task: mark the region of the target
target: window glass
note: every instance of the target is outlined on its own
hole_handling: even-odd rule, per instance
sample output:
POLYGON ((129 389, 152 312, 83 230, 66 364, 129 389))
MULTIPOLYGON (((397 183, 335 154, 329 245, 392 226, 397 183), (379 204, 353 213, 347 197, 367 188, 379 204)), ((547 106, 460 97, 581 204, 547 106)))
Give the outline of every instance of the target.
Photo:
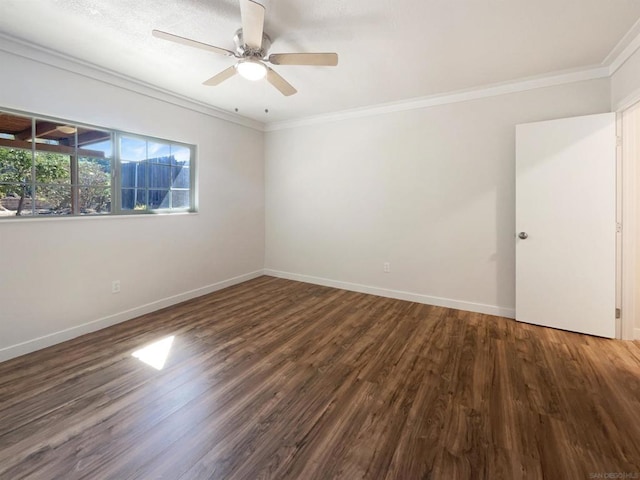
POLYGON ((40 215, 68 215, 72 214, 72 190, 70 186, 66 185, 55 185, 45 184, 43 185, 37 185, 35 189, 36 195, 35 210, 35 214, 40 215))
POLYGON ((171 166, 167 165, 153 164, 149 164, 149 186, 152 188, 170 188, 172 182, 171 179, 171 166))
MULTIPOLYGON (((71 184, 71 156, 63 154, 37 150, 35 156, 35 160, 36 182, 40 184, 71 184)), ((29 173, 26 178, 31 180, 31 173, 29 173)))
POLYGON ((120 138, 120 159, 123 161, 142 161, 146 160, 146 141, 137 138, 133 138, 122 135, 120 138))
POLYGON ((191 149, 187 147, 183 146, 175 145, 171 145, 171 154, 173 165, 184 165, 188 166, 190 162, 191 158, 191 149))
POLYGON ((121 209, 126 210, 143 211, 158 210, 189 209, 191 198, 189 190, 191 185, 191 171, 190 166, 192 149, 185 146, 125 136, 121 136, 120 143, 120 149, 123 160, 120 165, 121 171, 121 209), (182 191, 174 195, 174 191, 182 191))
POLYGON ((99 128, 77 125, 72 122, 39 118, 28 115, 0 111, 0 217, 34 215, 94 215, 150 212, 154 210, 171 211, 175 210, 184 211, 192 208, 193 160, 193 148, 187 145, 122 133, 99 128))
POLYGON ((190 195, 188 190, 172 190, 172 208, 189 208, 190 200, 190 195))
POLYGON ((147 188, 147 162, 139 162, 121 162, 121 184, 123 188, 147 188))
POLYGON ((172 173, 173 179, 172 186, 176 188, 189 188, 190 184, 190 169, 187 165, 183 167, 172 167, 172 173))
POLYGON ((113 144, 110 132, 101 130, 79 127, 76 140, 78 160, 77 166, 78 202, 78 213, 83 215, 96 214, 105 214, 111 212, 111 189, 113 165, 113 144))
POLYGON ((170 190, 153 190, 149 190, 149 207, 153 209, 165 209, 170 208, 170 190))
POLYGON ((150 163, 170 164, 171 158, 171 149, 169 144, 167 144, 150 141, 147 146, 147 157, 150 163))
POLYGON ((122 209, 127 210, 133 210, 136 204, 135 190, 131 189, 121 189, 121 205, 122 209))
POLYGON ((111 212, 111 188, 107 185, 102 186, 84 187, 79 187, 79 194, 80 214, 105 214, 111 212))
POLYGON ((19 215, 29 215, 33 213, 33 186, 30 180, 33 164, 31 145, 29 141, 32 135, 32 117, 0 112, 0 217, 7 217, 19 215))

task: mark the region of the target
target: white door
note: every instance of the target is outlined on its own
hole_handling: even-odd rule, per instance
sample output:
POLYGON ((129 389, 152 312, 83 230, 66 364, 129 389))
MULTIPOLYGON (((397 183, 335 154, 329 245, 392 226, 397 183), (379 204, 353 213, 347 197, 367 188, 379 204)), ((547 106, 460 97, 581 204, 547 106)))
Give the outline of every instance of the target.
POLYGON ((615 336, 616 232, 616 146, 615 113, 586 116, 518 125, 516 129, 516 319, 523 322, 611 338, 615 336))

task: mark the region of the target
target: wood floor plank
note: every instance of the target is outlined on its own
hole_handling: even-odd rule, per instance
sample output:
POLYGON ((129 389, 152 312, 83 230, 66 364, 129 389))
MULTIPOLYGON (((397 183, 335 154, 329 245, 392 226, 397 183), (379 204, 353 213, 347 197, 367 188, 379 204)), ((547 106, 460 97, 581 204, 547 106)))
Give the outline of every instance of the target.
POLYGON ((0 480, 272 479, 521 479, 592 478, 612 472, 640 476, 640 343, 610 340, 518 323, 508 319, 385 298, 265 276, 0 364, 0 480), (169 335, 175 338, 163 369, 157 370, 130 355, 134 350, 169 335))

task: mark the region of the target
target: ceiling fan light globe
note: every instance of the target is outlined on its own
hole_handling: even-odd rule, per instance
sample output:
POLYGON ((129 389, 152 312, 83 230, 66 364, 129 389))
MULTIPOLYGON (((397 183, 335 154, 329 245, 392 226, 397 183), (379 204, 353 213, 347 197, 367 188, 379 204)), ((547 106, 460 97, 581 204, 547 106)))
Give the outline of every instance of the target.
POLYGON ((236 64, 236 69, 239 74, 246 79, 253 81, 262 80, 266 75, 267 71, 267 67, 263 63, 258 60, 252 59, 243 59, 236 64))

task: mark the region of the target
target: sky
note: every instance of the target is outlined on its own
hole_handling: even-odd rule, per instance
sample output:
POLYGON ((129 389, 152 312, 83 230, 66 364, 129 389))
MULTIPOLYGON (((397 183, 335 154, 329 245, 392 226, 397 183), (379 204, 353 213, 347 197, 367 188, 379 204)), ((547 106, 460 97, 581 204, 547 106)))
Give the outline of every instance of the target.
MULTIPOLYGON (((154 142, 132 137, 120 136, 120 156, 122 161, 140 161, 151 158, 168 157, 173 155, 177 161, 186 162, 190 161, 190 149, 187 147, 165 143, 154 142)), ((92 145, 91 148, 101 150, 101 148, 96 148, 96 145, 106 144, 110 142, 101 142, 101 144, 92 145)), ((106 155, 110 156, 111 152, 104 150, 106 155)))

